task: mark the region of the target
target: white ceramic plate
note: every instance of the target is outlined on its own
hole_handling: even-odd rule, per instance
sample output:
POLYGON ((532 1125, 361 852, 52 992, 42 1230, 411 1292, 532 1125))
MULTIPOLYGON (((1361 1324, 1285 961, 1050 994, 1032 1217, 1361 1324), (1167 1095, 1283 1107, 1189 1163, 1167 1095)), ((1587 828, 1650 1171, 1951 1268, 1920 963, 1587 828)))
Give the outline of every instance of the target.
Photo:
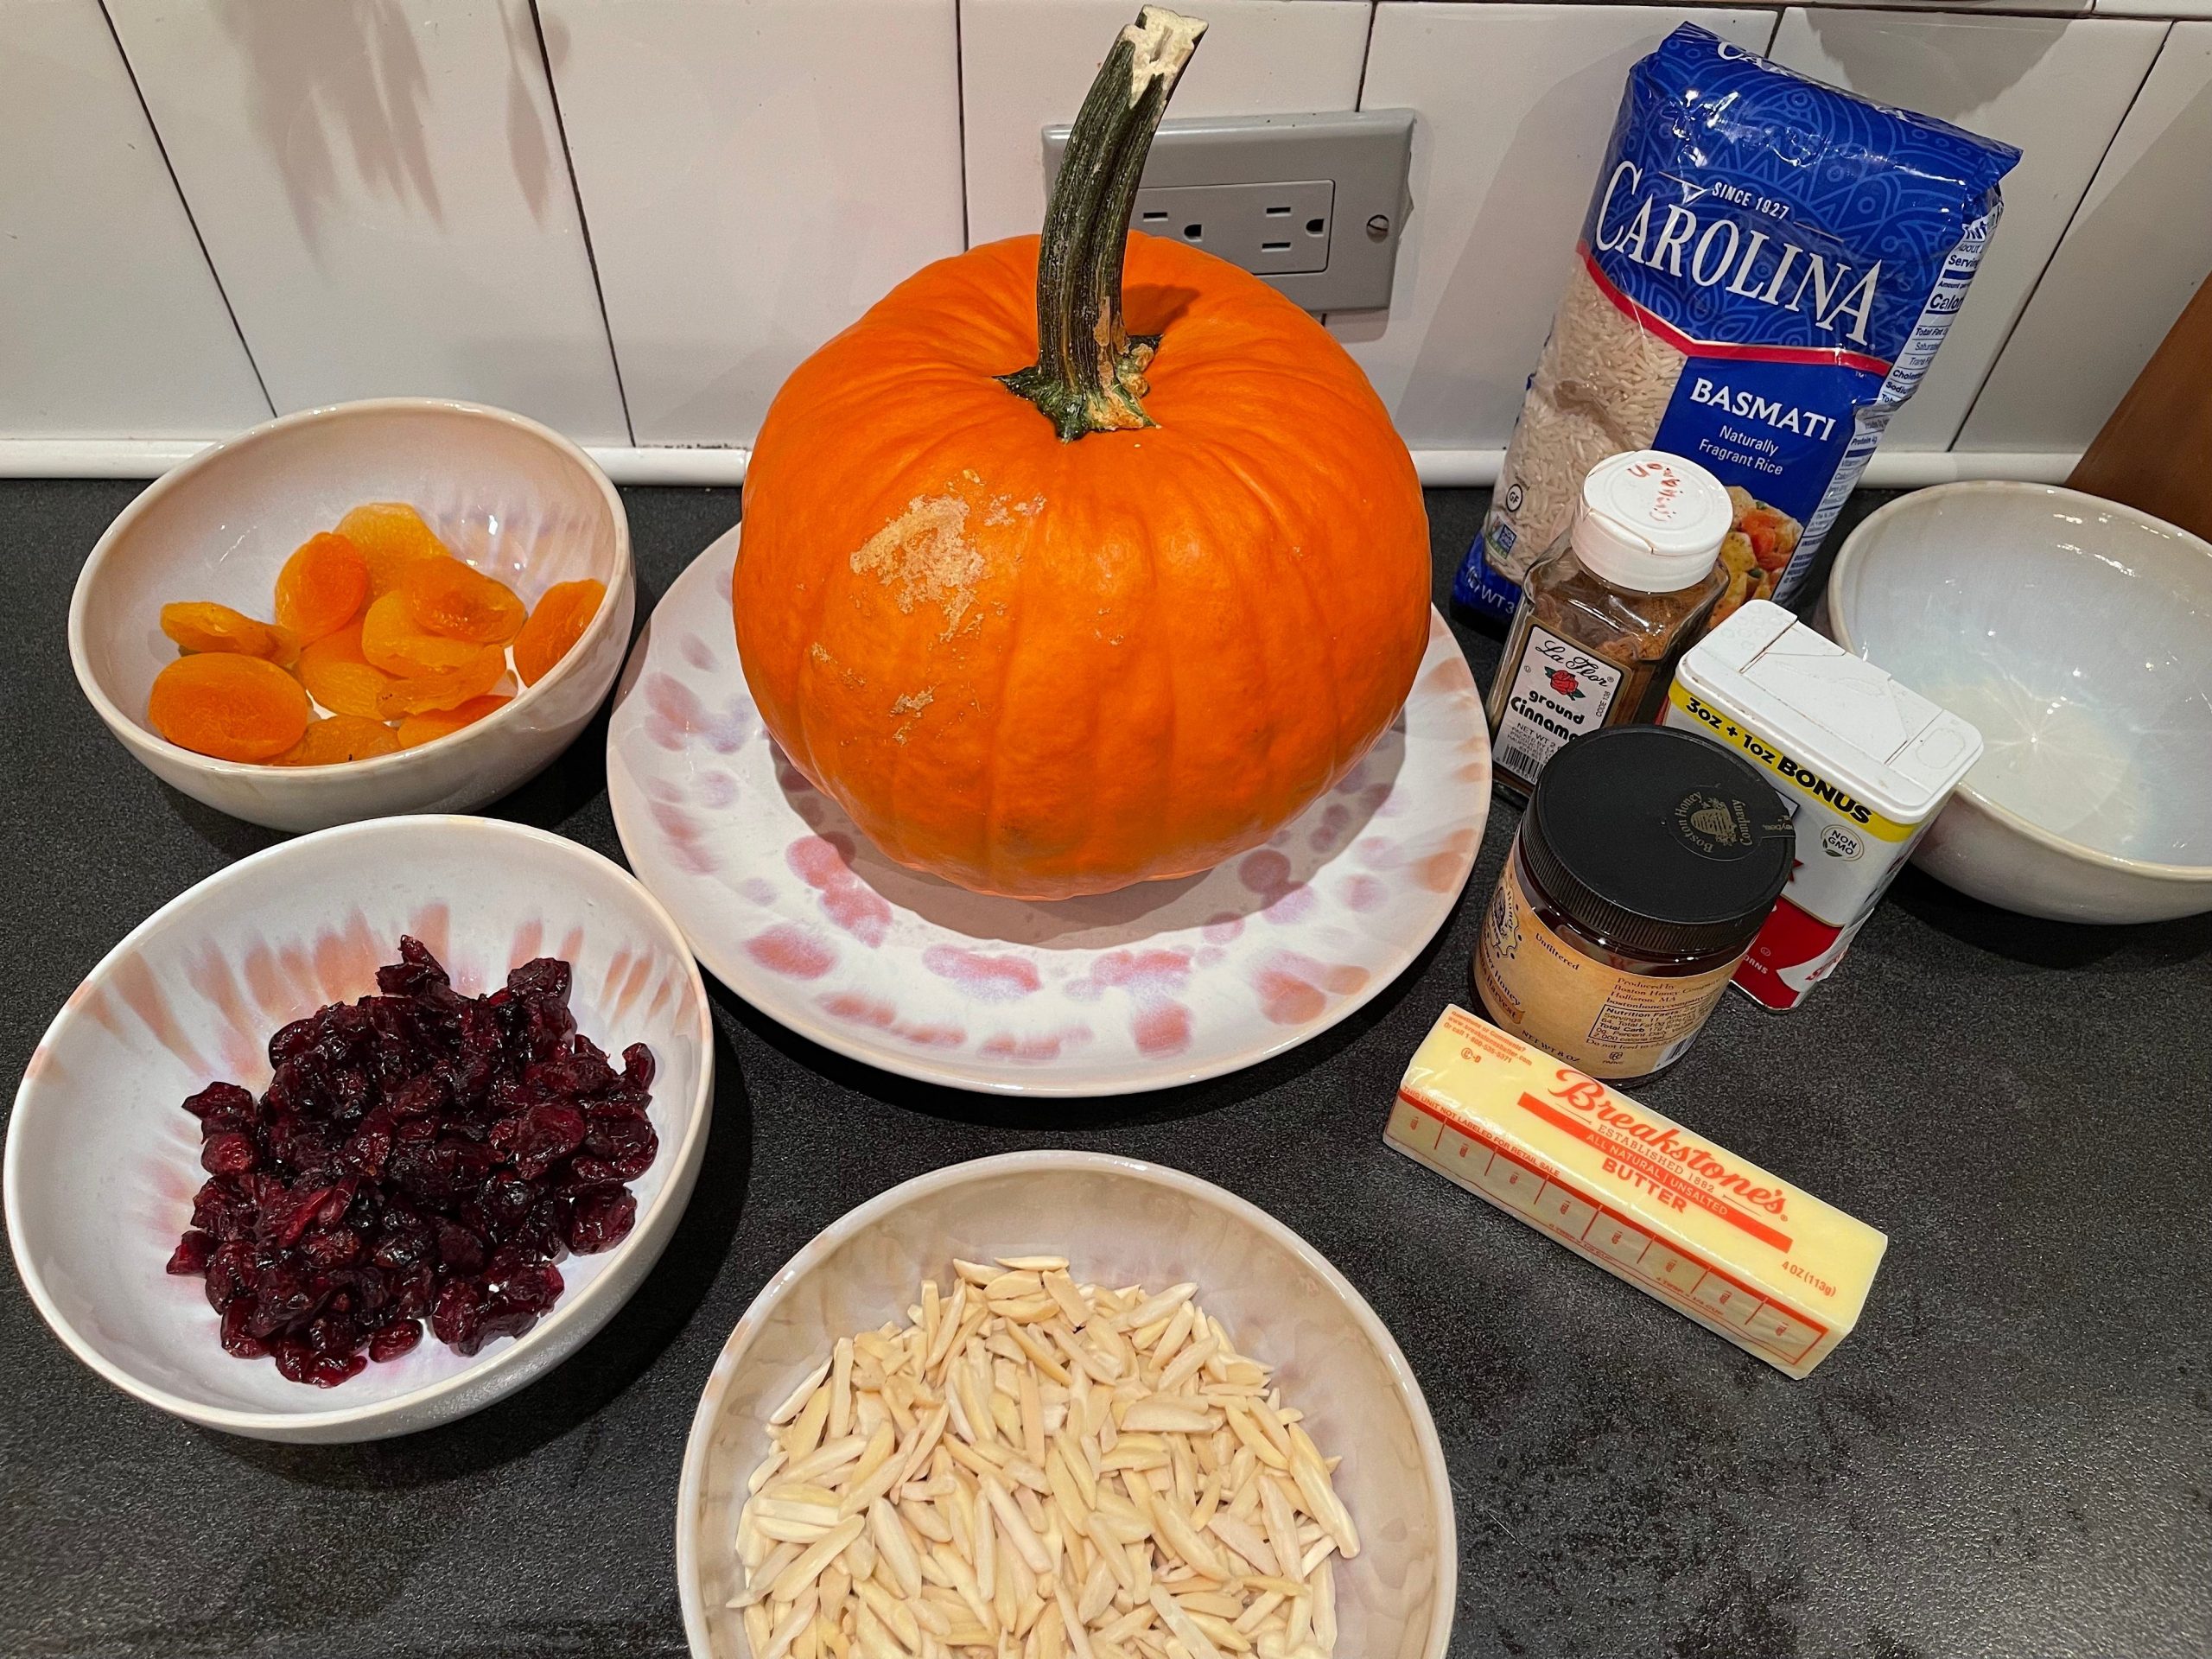
POLYGON ((1311 1244, 1252 1205, 1187 1173, 1110 1154, 1033 1150, 940 1168, 878 1196, 825 1228, 768 1282, 735 1327, 715 1363, 692 1423, 677 1498, 677 1565, 687 1637, 695 1659, 748 1659, 741 1617, 725 1605, 741 1586, 733 1537, 748 1476, 767 1449, 767 1415, 841 1337, 903 1317, 925 1275, 950 1285, 950 1259, 1046 1252, 1065 1255, 1078 1281, 1159 1287, 1188 1280, 1241 1351, 1274 1367, 1286 1402, 1300 1408, 1320 1450, 1344 1457, 1334 1481, 1363 1538, 1361 1554, 1333 1568, 1340 1625, 1337 1652, 1347 1659, 1444 1659, 1456 1602, 1456 1535, 1450 1483, 1431 1415, 1416 1378, 1388 1331, 1357 1291, 1311 1244))
POLYGON ((1359 1008, 1409 963, 1452 912, 1473 864, 1488 811, 1491 762, 1472 673, 1443 620, 1433 613, 1430 644, 1407 707, 1364 760, 1327 796, 1261 848, 1203 875, 1046 904, 976 894, 889 862, 788 763, 765 731, 738 664, 729 601, 739 532, 734 527, 698 557, 662 598, 626 670, 608 731, 607 777, 613 816, 632 868, 678 918, 702 963, 753 1005, 816 1043, 895 1073, 974 1090, 1087 1096, 1158 1089, 1244 1068, 1315 1036, 1359 1008))
POLYGON ((589 1338, 645 1279, 684 1211, 705 1145, 712 1104, 712 1031, 702 980, 671 918, 633 879, 601 855, 542 830, 478 817, 410 817, 371 820, 287 842, 224 868, 162 907, 118 944, 75 990, 32 1054, 8 1127, 4 1185, 8 1229, 18 1270, 38 1312, 76 1356, 116 1387, 187 1420, 255 1439, 321 1442, 364 1440, 423 1429, 477 1411, 544 1373, 589 1338), (241 1361, 225 1353, 200 1280, 164 1273, 203 1177, 198 1126, 179 1103, 216 1078, 265 1088, 269 1035, 327 1003, 373 992, 376 966, 395 960, 402 931, 423 939, 467 995, 497 987, 511 967, 549 953, 573 964, 572 1006, 581 1031, 611 1051, 643 1040, 658 1063, 649 1116, 661 1142, 655 1162, 637 1182, 633 1230, 611 1251, 562 1261, 564 1292, 553 1310, 521 1338, 497 1338, 470 1358, 431 1338, 329 1390, 286 1381, 268 1359, 241 1361))

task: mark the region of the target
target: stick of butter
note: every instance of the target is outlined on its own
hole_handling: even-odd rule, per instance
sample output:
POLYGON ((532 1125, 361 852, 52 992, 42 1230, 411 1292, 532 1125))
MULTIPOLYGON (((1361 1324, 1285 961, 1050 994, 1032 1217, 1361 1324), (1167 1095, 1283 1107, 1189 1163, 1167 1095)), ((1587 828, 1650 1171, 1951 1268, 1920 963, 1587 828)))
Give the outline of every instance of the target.
POLYGON ((1885 1235, 1454 1006, 1440 1019, 1408 1065, 1385 1132, 1385 1141, 1794 1377, 1805 1377, 1854 1327, 1887 1244, 1885 1235))

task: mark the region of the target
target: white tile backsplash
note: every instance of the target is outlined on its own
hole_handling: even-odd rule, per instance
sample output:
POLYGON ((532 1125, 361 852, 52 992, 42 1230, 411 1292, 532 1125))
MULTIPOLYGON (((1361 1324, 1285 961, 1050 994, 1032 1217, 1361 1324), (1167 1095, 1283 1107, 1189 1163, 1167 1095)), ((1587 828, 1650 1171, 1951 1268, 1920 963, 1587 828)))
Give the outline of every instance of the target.
POLYGON ((2132 19, 1960 16, 1818 7, 1784 14, 1770 55, 1789 67, 1871 99, 1935 116, 2022 149, 2022 161, 2003 181, 2004 213, 1974 283, 1929 373, 1887 430, 1885 449, 1948 448, 2158 53, 2165 25, 2132 19))
MULTIPOLYGON (((116 39, 96 0, 0 0, 0 468, 29 462, 36 440, 146 448, 218 434, 280 410, 387 391, 444 392, 521 408, 588 442, 661 455, 748 442, 790 368, 909 272, 963 245, 1036 229, 1043 210, 1040 129, 1069 118, 1134 0, 107 0, 116 39)), ((1451 476, 1477 476, 1507 439, 1554 303, 1629 64, 1687 19, 1820 77, 2021 145, 2003 226, 1942 354, 1885 447, 1924 462, 1947 445, 2018 466, 2082 446, 2212 264, 2212 0, 1799 0, 1798 5, 1524 3, 1520 0, 1209 0, 1210 32, 1176 97, 1176 116, 1411 106, 1417 113, 1412 195, 1392 309, 1326 319, 1375 378, 1411 444, 1451 476)))
POLYGON ((1560 290, 1630 66, 1687 20, 1756 52, 1767 47, 1775 14, 1751 10, 1432 2, 1379 6, 1365 73, 1364 106, 1416 108, 1412 196, 1393 302, 1389 313, 1332 315, 1329 325, 1368 371, 1411 447, 1500 448, 1507 442, 1560 290))
POLYGON ((962 251, 963 222, 955 0, 540 0, 547 44, 638 442, 749 444, 780 382, 807 354, 923 264, 962 251))
POLYGON ((458 395, 518 409, 586 442, 627 442, 627 428, 528 0, 448 0, 409 7, 395 0, 109 0, 110 13, 248 346, 279 410, 383 393, 458 395))
POLYGON ((268 417, 270 411, 96 0, 0 0, 0 435, 47 438, 86 436, 212 437, 268 417))
POLYGON ((2212 267, 2212 22, 2177 22, 1967 423, 1957 447, 1968 451, 2079 450, 2086 447, 2212 267))
MULTIPOLYGON (((1071 120, 1109 45, 1136 13, 1130 0, 961 0, 963 85, 969 241, 974 244, 1039 230, 1044 209, 1041 130, 1071 120)), ((1372 9, 1366 0, 1213 0, 1199 8, 1210 27, 1175 92, 1170 117, 1336 111, 1357 108, 1372 9)))

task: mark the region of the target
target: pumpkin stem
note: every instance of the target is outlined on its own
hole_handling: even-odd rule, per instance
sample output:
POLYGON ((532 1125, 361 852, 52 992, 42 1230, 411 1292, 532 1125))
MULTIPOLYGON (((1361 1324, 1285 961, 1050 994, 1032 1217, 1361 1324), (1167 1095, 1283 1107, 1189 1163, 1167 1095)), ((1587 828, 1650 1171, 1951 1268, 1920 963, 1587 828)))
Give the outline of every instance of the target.
POLYGON ((1039 362, 1001 378, 1011 390, 1034 404, 1066 442, 1100 431, 1152 426, 1141 402, 1158 336, 1129 336, 1122 317, 1122 276, 1130 212, 1153 137, 1178 79, 1207 26, 1202 22, 1149 4, 1115 40, 1072 126, 1045 219, 1037 279, 1039 362))

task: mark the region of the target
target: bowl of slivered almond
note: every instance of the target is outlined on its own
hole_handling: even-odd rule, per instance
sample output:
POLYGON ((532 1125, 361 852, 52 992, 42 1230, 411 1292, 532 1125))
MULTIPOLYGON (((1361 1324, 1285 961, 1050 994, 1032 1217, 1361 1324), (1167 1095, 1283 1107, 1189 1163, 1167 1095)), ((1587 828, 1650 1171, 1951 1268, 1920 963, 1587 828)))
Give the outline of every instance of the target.
POLYGON ((1443 1659, 1450 1636, 1458 1561, 1450 1489, 1433 1420, 1405 1357, 1357 1290, 1299 1236, 1243 1200, 1185 1173, 1107 1154, 1019 1153, 944 1168, 885 1192, 832 1224, 770 1281, 725 1344, 695 1415, 678 1494, 677 1567, 687 1637, 698 1659, 849 1654, 862 1659, 967 1659, 1017 1651, 1031 1659, 1443 1659))

